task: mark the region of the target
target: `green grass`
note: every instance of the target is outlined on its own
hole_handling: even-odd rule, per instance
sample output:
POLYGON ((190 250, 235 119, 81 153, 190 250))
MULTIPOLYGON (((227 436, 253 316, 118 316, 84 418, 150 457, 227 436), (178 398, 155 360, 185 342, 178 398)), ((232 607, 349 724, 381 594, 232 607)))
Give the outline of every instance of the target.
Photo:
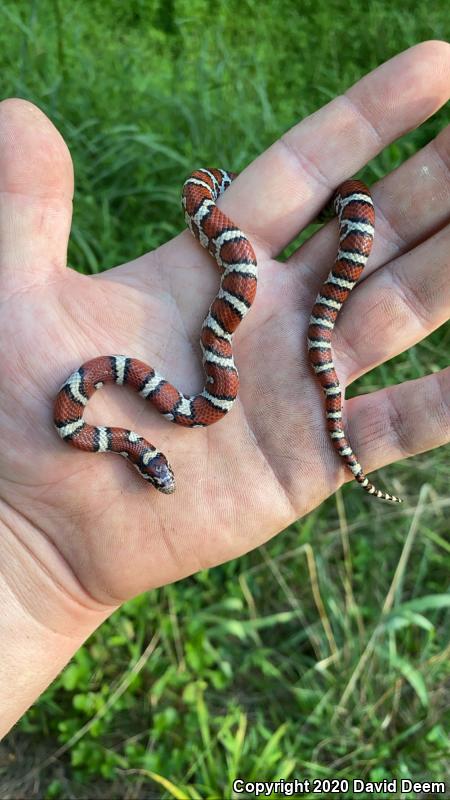
MULTIPOLYGON (((400 509, 370 503, 357 487, 348 487, 264 547, 238 560, 130 601, 97 632, 5 741, 0 752, 0 797, 229 798, 233 779, 402 778, 450 780, 448 739, 450 670, 448 451, 441 450, 395 465, 386 484, 409 499, 400 509)), ((50 116, 67 140, 76 164, 76 193, 70 264, 89 274, 134 257, 166 240, 183 227, 179 205, 180 178, 201 163, 240 169, 284 131, 393 54, 425 38, 449 38, 448 2, 403 2, 399 8, 379 0, 363 6, 355 0, 216 0, 127 0, 41 0, 8 2, 0 4, 0 59, 3 96, 16 95, 33 100, 50 116)), ((444 368, 449 350, 450 330, 447 325, 407 353, 362 379, 354 391, 374 389, 444 368)), ((421 128, 389 147, 363 171, 370 182, 387 173, 432 138, 450 119, 446 108, 421 128)))

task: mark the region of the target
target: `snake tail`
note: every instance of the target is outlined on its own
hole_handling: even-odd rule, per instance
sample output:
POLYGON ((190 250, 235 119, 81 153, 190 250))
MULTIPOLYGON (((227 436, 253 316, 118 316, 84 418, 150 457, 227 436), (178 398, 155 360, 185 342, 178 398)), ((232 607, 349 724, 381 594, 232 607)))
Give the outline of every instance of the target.
POLYGON ((340 185, 334 194, 334 208, 339 224, 339 246, 334 265, 316 298, 309 322, 307 342, 310 362, 324 393, 327 426, 333 446, 364 491, 381 499, 396 503, 403 502, 399 497, 377 489, 365 475, 344 430, 342 414, 342 393, 332 358, 331 338, 339 312, 361 274, 372 249, 375 218, 374 207, 370 192, 365 184, 357 180, 349 180, 340 185))

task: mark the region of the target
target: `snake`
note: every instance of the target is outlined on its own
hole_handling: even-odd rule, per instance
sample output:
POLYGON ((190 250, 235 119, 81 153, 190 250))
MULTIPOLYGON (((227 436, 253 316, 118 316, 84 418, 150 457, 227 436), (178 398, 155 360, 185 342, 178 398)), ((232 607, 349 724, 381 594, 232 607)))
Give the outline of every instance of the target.
POLYGON ((217 206, 217 201, 235 177, 235 173, 219 169, 198 169, 183 183, 182 204, 187 225, 194 236, 215 259, 221 273, 220 287, 202 324, 200 339, 205 377, 205 385, 201 392, 187 397, 149 365, 137 359, 122 355, 100 356, 85 363, 69 376, 57 394, 54 410, 54 422, 59 435, 75 447, 85 451, 118 453, 128 459, 142 478, 164 494, 171 494, 175 489, 174 473, 165 455, 136 432, 122 428, 88 425, 83 418, 84 408, 93 393, 107 383, 130 386, 151 403, 169 421, 188 428, 206 427, 216 422, 231 410, 238 394, 239 378, 233 355, 232 336, 254 301, 257 283, 257 262, 253 248, 245 235, 217 206))
MULTIPOLYGON (((126 458, 144 480, 164 494, 173 494, 176 485, 173 470, 165 455, 137 432, 123 428, 87 424, 83 416, 85 407, 96 390, 109 383, 129 386, 135 390, 169 421, 188 428, 206 427, 221 420, 232 408, 239 391, 239 376, 233 357, 232 336, 252 306, 257 289, 257 262, 254 250, 247 237, 217 205, 217 201, 237 175, 226 170, 201 168, 194 171, 183 184, 182 203, 186 224, 195 238, 214 258, 221 274, 220 285, 201 327, 200 342, 205 381, 202 391, 187 397, 152 367, 137 358, 121 355, 98 356, 84 363, 66 379, 57 394, 54 405, 54 424, 60 437, 79 450, 91 452, 114 452, 126 458)), ((399 498, 376 489, 364 475, 344 431, 342 416, 342 396, 331 353, 331 336, 339 311, 359 277, 371 250, 374 228, 374 209, 369 189, 359 181, 345 181, 334 193, 334 207, 339 219, 340 245, 334 266, 317 297, 309 323, 307 343, 310 361, 325 394, 327 426, 334 446, 355 478, 366 491, 379 498, 400 503, 399 498)))
POLYGON ((315 300, 308 325, 307 344, 310 362, 325 396, 326 424, 333 446, 356 480, 366 492, 380 499, 396 503, 402 503, 401 498, 376 488, 365 475, 345 432, 342 410, 342 392, 332 358, 331 338, 339 312, 360 277, 368 259, 373 245, 375 220, 374 204, 368 187, 360 180, 346 180, 336 189, 332 201, 332 207, 338 218, 339 244, 335 261, 315 300))

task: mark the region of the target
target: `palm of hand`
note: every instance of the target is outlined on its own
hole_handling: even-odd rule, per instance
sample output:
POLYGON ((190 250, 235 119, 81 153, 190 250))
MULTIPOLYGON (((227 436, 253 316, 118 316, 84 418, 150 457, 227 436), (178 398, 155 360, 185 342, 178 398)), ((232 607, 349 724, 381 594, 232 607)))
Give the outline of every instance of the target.
MULTIPOLYGON (((16 215, 22 215, 24 232, 35 241, 34 250, 18 247, 24 265, 8 262, 2 289, 9 302, 1 323, 3 340, 9 343, 3 361, 1 428, 5 431, 0 459, 1 494, 5 507, 4 522, 15 531, 28 524, 60 553, 88 594, 109 604, 233 557, 258 545, 334 492, 347 476, 331 446, 325 429, 322 395, 306 359, 306 328, 314 297, 333 260, 337 241, 337 226, 331 225, 311 240, 284 265, 272 258, 317 212, 331 190, 321 188, 322 197, 311 199, 308 178, 301 182, 282 145, 261 157, 227 192, 220 206, 247 232, 255 248, 260 274, 256 303, 232 340, 241 380, 240 394, 232 411, 222 421, 206 429, 186 430, 165 421, 150 405, 129 391, 110 386, 94 395, 84 416, 92 423, 133 428, 165 452, 176 473, 177 491, 172 497, 162 496, 145 484, 121 459, 77 452, 59 440, 52 426, 52 401, 63 379, 84 361, 97 355, 123 353, 151 364, 185 393, 194 393, 204 385, 198 341, 202 321, 219 283, 216 265, 187 231, 152 254, 93 278, 76 274, 63 266, 70 217, 69 204, 71 173, 67 151, 49 122, 34 109, 33 148, 26 127, 20 133, 31 152, 40 136, 48 157, 27 166, 33 172, 31 192, 22 199, 22 186, 30 178, 10 152, 4 199, 16 215), (284 171, 299 180, 299 193, 272 200, 270 212, 256 202, 247 210, 245 198, 259 196, 253 189, 285 154, 284 171)), ((335 363, 342 385, 421 338, 425 331, 396 317, 379 299, 390 295, 386 284, 398 268, 398 250, 391 260, 386 233, 387 200, 377 253, 367 279, 350 297, 335 336, 335 363), (402 334, 392 343, 392 327, 400 323, 402 334)), ((393 387, 399 394, 384 392, 347 403, 349 435, 366 471, 404 455, 399 438, 385 423, 404 397, 401 387, 393 387), (378 434, 363 427, 370 413, 378 434)), ((3 107, 3 124, 19 131, 21 115, 30 113, 27 104, 14 102, 3 107)), ((424 217, 421 229, 410 234, 404 250, 427 238, 436 229, 436 221, 424 217)), ((449 306, 441 301, 429 316, 428 331, 442 322, 449 306)), ((410 444, 413 453, 442 442, 434 432, 410 444)), ((401 178, 410 181, 410 192, 418 190, 405 164, 401 178)), ((292 130, 289 149, 302 133, 292 130)), ((382 203, 383 193, 380 189, 375 202, 382 203)))
POLYGON ((12 345, 5 357, 10 391, 2 410, 8 435, 9 477, 4 484, 12 507, 26 505, 26 516, 36 527, 43 527, 71 562, 80 563, 87 555, 118 599, 136 590, 136 574, 140 573, 141 587, 170 580, 180 567, 188 573, 245 551, 313 507, 336 488, 342 473, 324 434, 322 397, 307 362, 305 340, 311 296, 297 300, 292 271, 271 260, 258 258, 262 274, 256 304, 234 338, 235 357, 242 377, 239 398, 224 420, 206 429, 186 430, 165 421, 150 405, 129 390, 108 386, 92 398, 84 416, 95 424, 123 425, 139 432, 166 452, 176 472, 177 490, 173 497, 160 496, 119 458, 80 453, 59 441, 50 422, 54 396, 66 374, 93 355, 123 352, 149 362, 184 391, 194 393, 204 384, 198 340, 202 320, 218 285, 217 267, 187 232, 156 252, 93 279, 66 270, 50 286, 30 289, 11 298, 8 339, 12 345), (19 315, 27 323, 16 328, 19 315))

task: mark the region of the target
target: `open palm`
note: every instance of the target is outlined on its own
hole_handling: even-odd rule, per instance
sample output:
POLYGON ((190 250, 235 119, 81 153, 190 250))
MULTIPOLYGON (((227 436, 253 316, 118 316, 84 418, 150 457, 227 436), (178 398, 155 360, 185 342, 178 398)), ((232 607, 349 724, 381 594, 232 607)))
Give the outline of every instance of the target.
MULTIPOLYGON (((147 588, 169 582, 252 549, 324 500, 349 477, 330 444, 325 426, 322 394, 307 361, 306 332, 311 305, 337 251, 337 225, 331 222, 283 264, 274 258, 321 209, 337 184, 358 171, 388 143, 419 124, 447 99, 450 69, 450 46, 438 42, 422 44, 391 60, 288 133, 248 167, 219 201, 221 208, 246 232, 257 254, 260 278, 255 304, 233 339, 235 357, 241 378, 240 398, 225 419, 210 428, 190 430, 170 424, 130 390, 106 387, 91 400, 84 418, 95 424, 124 426, 139 432, 166 454, 176 472, 177 490, 171 497, 158 494, 118 457, 80 453, 59 440, 52 426, 52 403, 62 381, 83 362, 98 355, 122 353, 148 362, 186 394, 201 390, 203 379, 198 341, 201 323, 218 286, 217 266, 186 231, 151 254, 92 278, 66 268, 65 259, 70 223, 72 172, 69 154, 58 133, 37 108, 21 100, 7 101, 0 106, 0 272, 2 309, 0 331, 2 345, 0 487, 2 521, 61 584, 69 570, 90 597, 111 606, 147 588)), ((450 187, 448 176, 449 131, 443 131, 436 140, 373 188, 377 219, 374 248, 362 281, 350 297, 338 321, 333 342, 336 366, 342 386, 420 340, 448 318, 450 301, 450 187)), ((347 431, 365 472, 449 441, 450 370, 352 400, 346 404, 347 431)), ((232 164, 192 164, 231 168, 232 164)))

